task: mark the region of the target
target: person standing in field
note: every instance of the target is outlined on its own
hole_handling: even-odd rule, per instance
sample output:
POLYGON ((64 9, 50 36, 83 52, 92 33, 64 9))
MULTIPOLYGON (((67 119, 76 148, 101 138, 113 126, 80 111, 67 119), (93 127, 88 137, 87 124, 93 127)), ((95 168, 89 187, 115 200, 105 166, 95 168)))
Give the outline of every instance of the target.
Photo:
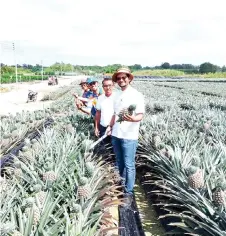
POLYGON ((78 94, 73 94, 73 96, 75 97, 75 101, 76 107, 79 109, 77 110, 81 110, 81 109, 85 104, 86 106, 86 102, 81 100, 81 98, 88 98, 91 94, 90 90, 89 89, 88 83, 86 82, 87 80, 88 79, 85 78, 81 79, 79 86, 80 85, 81 87, 83 91, 82 95, 80 98, 78 94))
POLYGON ((113 83, 111 78, 104 78, 102 82, 102 86, 104 91, 104 94, 100 95, 98 98, 96 106, 95 125, 95 135, 98 137, 102 137, 105 133, 106 129, 110 122, 114 112, 113 106, 114 96, 113 87, 113 83))
POLYGON ((131 204, 133 197, 133 190, 135 182, 135 177, 136 173, 135 168, 135 159, 136 151, 138 144, 138 139, 140 123, 143 117, 145 111, 144 96, 134 88, 130 84, 133 79, 133 76, 128 68, 120 68, 113 74, 112 78, 113 82, 116 82, 121 89, 115 96, 114 103, 114 114, 112 117, 110 124, 107 128, 107 133, 112 135, 112 143, 114 152, 116 156, 116 165, 119 171, 120 176, 123 178, 125 186, 125 197, 129 205, 131 204), (126 114, 123 115, 123 121, 118 123, 119 114, 124 108, 128 108, 131 104, 135 106, 135 110, 132 115, 126 114))

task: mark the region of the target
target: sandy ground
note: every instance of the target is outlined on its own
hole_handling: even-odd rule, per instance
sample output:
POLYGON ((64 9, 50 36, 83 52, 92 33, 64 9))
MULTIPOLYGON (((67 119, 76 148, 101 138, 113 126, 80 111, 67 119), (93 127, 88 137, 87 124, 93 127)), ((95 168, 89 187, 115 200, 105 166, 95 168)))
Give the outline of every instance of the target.
POLYGON ((48 82, 47 81, 35 82, 24 82, 16 84, 5 84, 1 85, 2 87, 7 88, 11 91, 8 92, 0 93, 0 115, 6 115, 9 113, 14 114, 17 112, 21 112, 22 110, 27 111, 27 110, 32 111, 46 108, 53 102, 51 101, 40 101, 43 97, 44 94, 54 91, 58 89, 62 86, 68 85, 77 80, 81 80, 82 76, 75 76, 71 77, 63 77, 58 79, 59 82, 58 85, 52 86, 48 86, 48 82), (26 103, 27 100, 28 90, 30 90, 38 92, 37 100, 36 102, 32 102, 26 103))

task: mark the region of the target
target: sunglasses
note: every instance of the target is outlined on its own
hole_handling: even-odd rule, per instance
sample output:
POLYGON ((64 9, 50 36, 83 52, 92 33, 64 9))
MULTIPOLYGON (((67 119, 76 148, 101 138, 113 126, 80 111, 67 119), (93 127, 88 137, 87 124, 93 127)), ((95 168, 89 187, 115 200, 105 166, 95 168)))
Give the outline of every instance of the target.
POLYGON ((88 85, 92 85, 91 86, 96 84, 96 82, 92 82, 88 85))
POLYGON ((118 77, 116 78, 117 80, 118 81, 122 79, 124 80, 128 77, 124 76, 121 76, 123 77, 118 77))

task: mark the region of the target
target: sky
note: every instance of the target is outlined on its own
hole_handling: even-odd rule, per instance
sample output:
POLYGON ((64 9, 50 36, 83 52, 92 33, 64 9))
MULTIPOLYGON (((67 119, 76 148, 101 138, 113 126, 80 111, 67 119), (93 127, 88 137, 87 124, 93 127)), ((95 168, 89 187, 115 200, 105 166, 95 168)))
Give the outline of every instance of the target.
POLYGON ((42 62, 44 66, 48 66, 56 62, 60 62, 83 65, 96 65, 121 64, 125 65, 140 64, 144 66, 151 66, 160 65, 165 62, 172 64, 188 63, 198 65, 204 62, 209 62, 221 66, 226 65, 226 0, 191 0, 187 1, 175 0, 87 0, 7 0, 0 3, 1 10, 0 19, 1 24, 0 37, 0 61, 7 64, 21 63, 38 64, 42 62), (13 41, 15 46, 15 56, 11 46, 13 41))

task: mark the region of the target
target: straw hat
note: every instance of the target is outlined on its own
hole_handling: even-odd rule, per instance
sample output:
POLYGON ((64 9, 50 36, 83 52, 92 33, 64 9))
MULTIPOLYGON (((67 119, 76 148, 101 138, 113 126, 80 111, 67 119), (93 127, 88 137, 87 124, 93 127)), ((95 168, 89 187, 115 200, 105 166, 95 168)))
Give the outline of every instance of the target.
POLYGON ((119 69, 113 74, 112 79, 115 83, 117 80, 117 76, 119 73, 123 73, 127 74, 130 80, 133 80, 134 77, 133 76, 131 73, 131 71, 127 68, 121 68, 119 69))

